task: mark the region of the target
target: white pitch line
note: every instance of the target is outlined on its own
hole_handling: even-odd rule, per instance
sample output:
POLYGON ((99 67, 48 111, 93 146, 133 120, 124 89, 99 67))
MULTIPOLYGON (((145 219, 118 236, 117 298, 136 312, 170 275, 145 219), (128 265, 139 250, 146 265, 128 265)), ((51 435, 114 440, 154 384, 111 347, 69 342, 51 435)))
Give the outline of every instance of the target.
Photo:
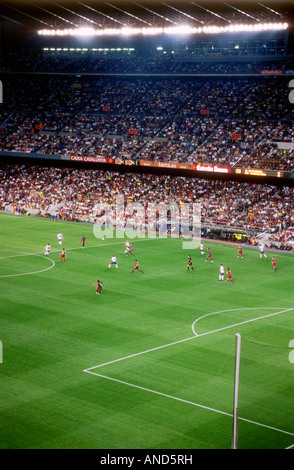
POLYGON ((226 310, 210 313, 198 318, 192 325, 192 330, 197 337, 199 336, 203 336, 209 334, 227 329, 244 324, 256 321, 262 319, 280 314, 294 309, 294 308, 290 308, 259 317, 234 324, 212 331, 211 331, 204 333, 198 335, 194 329, 194 325, 200 320, 208 316, 221 313, 228 312, 244 310, 258 310, 265 309, 267 310, 272 309, 276 310, 276 308, 272 307, 256 307, 254 308, 242 308, 226 310))
POLYGON ((285 450, 292 449, 294 446, 294 444, 291 445, 286 448, 285 449, 285 450))
MULTIPOLYGON (((150 389, 134 384, 93 372, 93 370, 104 366, 119 362, 124 360, 174 345, 214 333, 238 326, 245 323, 255 321, 290 311, 294 309, 294 308, 289 308, 283 310, 242 322, 222 328, 197 335, 181 340, 147 350, 127 356, 83 370, 84 372, 103 378, 139 389, 145 391, 188 404, 217 413, 231 417, 233 417, 232 414, 203 405, 196 403, 177 397, 172 396, 155 390, 150 389)), ((246 422, 278 432, 293 436, 294 436, 294 433, 277 428, 245 418, 239 416, 238 419, 246 422)), ((230 311, 234 311, 243 310, 239 308, 240 309, 234 309, 211 313, 203 316, 202 318, 209 315, 230 311)), ((246 308, 249 309, 276 309, 276 307, 258 307, 256 308, 246 308)))
MULTIPOLYGON (((194 334, 193 336, 180 340, 163 345, 136 353, 123 357, 101 364, 85 369, 84 372, 85 372, 108 365, 115 363, 141 355, 145 354, 168 347, 202 337, 211 334, 238 326, 245 323, 250 322, 257 321, 257 320, 287 312, 288 311, 294 310, 294 308, 289 308, 283 310, 260 317, 235 324, 226 326, 219 329, 213 330, 200 334, 194 334)), ((258 309, 276 309, 276 307, 256 307, 258 308, 251 308, 255 310, 258 309)), ((203 318, 206 316, 218 313, 226 312, 231 310, 224 310, 225 311, 214 312, 199 318, 203 318)), ((237 310, 238 311, 243 309, 241 307, 237 309, 231 309, 233 311, 237 310)), ((194 322, 192 328, 193 328, 194 322)))
POLYGON ((192 337, 173 342, 165 345, 160 346, 136 353, 120 358, 98 365, 89 368, 84 370, 84 372, 87 372, 91 370, 122 361, 123 360, 132 358, 141 355, 154 351, 168 347, 174 345, 191 340, 196 338, 196 336, 192 336, 192 337))
MULTIPOLYGON (((170 395, 154 390, 146 388, 141 386, 117 379, 93 372, 89 370, 85 370, 84 372, 119 383, 135 388, 155 394, 184 403, 203 409, 220 414, 233 418, 233 414, 197 403, 192 402, 188 400, 177 397, 170 395)), ((294 433, 277 428, 261 423, 241 417, 239 415, 238 419, 245 422, 263 427, 271 430, 289 435, 294 436, 294 433)))
MULTIPOLYGON (((44 259, 48 259, 52 263, 49 267, 42 270, 32 272, 20 273, 16 274, 0 275, 0 278, 17 277, 21 276, 30 275, 41 273, 47 271, 51 269, 55 266, 55 262, 50 258, 44 257, 44 259)), ((41 255, 37 255, 35 256, 39 256, 41 255)))
MULTIPOLYGON (((5 259, 3 260, 12 258, 37 255, 41 255, 44 254, 44 250, 40 252, 22 252, 22 254, 12 255, 10 256, 0 257, 0 260, 5 259)), ((125 240, 120 242, 107 243, 96 245, 90 245, 84 248, 85 251, 86 250, 90 248, 104 247, 106 246, 119 245, 125 243, 125 240)), ((67 248, 66 251, 80 250, 83 249, 82 247, 76 247, 72 248, 67 248)), ((61 249, 57 249, 55 250, 51 250, 51 253, 59 253, 61 249)), ((138 242, 150 240, 152 239, 139 239, 141 240, 136 240, 136 244, 138 242)), ((10 250, 5 250, 8 251, 10 250)))

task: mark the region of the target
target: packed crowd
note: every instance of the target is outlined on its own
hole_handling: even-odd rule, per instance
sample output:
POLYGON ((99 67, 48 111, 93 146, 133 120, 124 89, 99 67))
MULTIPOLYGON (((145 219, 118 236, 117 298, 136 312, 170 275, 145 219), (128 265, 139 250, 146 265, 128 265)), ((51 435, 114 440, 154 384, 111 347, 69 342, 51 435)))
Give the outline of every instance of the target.
POLYGON ((149 203, 164 204, 168 206, 184 207, 188 204, 201 203, 201 221, 202 225, 237 228, 254 232, 267 232, 273 236, 273 240, 286 242, 291 245, 294 241, 294 188, 234 182, 225 182, 175 176, 127 174, 97 170, 75 169, 63 169, 23 166, 0 166, 0 209, 20 213, 26 213, 94 223, 101 220, 105 206, 112 207, 121 197, 125 206, 124 218, 119 221, 120 226, 125 225, 127 217, 132 217, 136 212, 136 221, 144 226, 149 203), (285 238, 285 233, 290 234, 289 238, 285 238))
POLYGON ((251 74, 257 74, 262 70, 287 70, 293 67, 286 57, 276 60, 262 57, 253 59, 252 57, 243 57, 238 61, 236 56, 228 60, 215 57, 210 53, 203 54, 199 53, 187 54, 186 50, 175 52, 160 51, 152 55, 144 55, 131 51, 125 50, 108 50, 99 52, 90 50, 84 51, 45 51, 45 52, 8 55, 2 61, 2 70, 8 70, 16 72, 38 72, 81 73, 164 73, 179 74, 183 73, 204 74, 238 74, 242 73, 251 74), (213 57, 213 61, 205 61, 205 57, 213 57))
POLYGON ((261 79, 237 78, 215 79, 191 78, 133 78, 104 77, 90 78, 27 77, 14 76, 4 87, 7 98, 1 107, 0 126, 1 151, 69 155, 86 155, 133 160, 135 162, 139 160, 234 166, 245 168, 257 168, 293 171, 293 151, 280 151, 277 142, 294 144, 294 109, 288 98, 288 82, 274 78, 261 79))

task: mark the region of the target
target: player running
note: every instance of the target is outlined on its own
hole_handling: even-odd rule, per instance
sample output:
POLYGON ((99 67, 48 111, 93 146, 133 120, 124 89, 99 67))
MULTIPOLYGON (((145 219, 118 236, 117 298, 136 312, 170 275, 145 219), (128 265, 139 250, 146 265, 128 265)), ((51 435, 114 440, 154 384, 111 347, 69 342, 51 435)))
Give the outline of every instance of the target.
POLYGON ((227 268, 227 272, 226 270, 227 276, 227 284, 230 284, 230 281, 233 285, 234 282, 232 278, 232 276, 230 268, 227 268))
POLYGON ((264 256, 266 259, 267 257, 267 256, 264 252, 264 244, 261 244, 260 247, 260 259, 264 256))
POLYGON ((204 247, 202 241, 200 244, 200 251, 201 255, 204 255, 204 247))
POLYGON ((127 254, 128 256, 128 251, 130 247, 130 245, 129 241, 126 241, 125 244, 125 249, 124 254, 127 254))
POLYGON ((237 258, 241 258, 240 257, 243 259, 244 258, 243 253, 242 247, 243 246, 239 245, 237 258))
POLYGON ((63 237, 62 233, 60 231, 57 235, 58 242, 60 246, 62 245, 63 237))
POLYGON ((207 263, 209 259, 212 263, 214 260, 212 258, 211 252, 209 248, 207 250, 207 257, 206 261, 207 263))
POLYGON ((137 259, 136 261, 135 259, 135 264, 131 272, 132 273, 136 270, 137 270, 143 273, 143 270, 140 269, 138 263, 137 259))
POLYGON ((194 270, 192 263, 192 259, 190 255, 188 255, 187 271, 189 271, 190 267, 193 272, 194 270))
POLYGON ((276 260, 274 256, 272 258, 272 263, 274 270, 274 272, 277 272, 276 265, 276 260))
POLYGON ((65 263, 66 259, 66 252, 63 248, 60 254, 60 259, 61 263, 63 260, 65 263))
POLYGON ((127 249, 127 256, 131 255, 135 255, 132 253, 133 245, 134 244, 130 243, 128 248, 127 249))
POLYGON ((220 265, 219 272, 219 281, 223 281, 224 279, 224 267, 221 263, 220 265))
POLYGON ((46 256, 50 255, 51 246, 50 243, 48 243, 45 248, 44 256, 45 254, 45 256, 48 255, 46 256))
POLYGON ((99 280, 97 280, 97 284, 93 283, 94 286, 96 286, 96 295, 100 295, 102 291, 103 287, 103 282, 99 280))
POLYGON ((112 265, 115 265, 118 270, 117 260, 116 256, 113 255, 110 262, 108 266, 108 269, 110 269, 112 265))

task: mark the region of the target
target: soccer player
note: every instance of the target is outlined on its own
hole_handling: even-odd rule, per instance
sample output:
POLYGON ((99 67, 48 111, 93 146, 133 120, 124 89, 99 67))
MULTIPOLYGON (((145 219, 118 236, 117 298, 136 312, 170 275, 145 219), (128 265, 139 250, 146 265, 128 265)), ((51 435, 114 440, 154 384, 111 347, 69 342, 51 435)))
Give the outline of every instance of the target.
POLYGON ((128 256, 128 252, 130 245, 129 241, 126 241, 125 244, 125 249, 124 254, 127 254, 128 256))
POLYGON ((224 267, 221 263, 220 265, 219 276, 219 281, 223 281, 224 279, 224 267))
POLYGON ((190 255, 188 255, 187 271, 189 271, 190 267, 193 272, 194 270, 192 263, 192 259, 190 255))
POLYGON ((45 248, 45 252, 44 255, 47 256, 45 255, 50 255, 51 246, 50 243, 48 243, 45 248))
POLYGON ((241 255, 242 260, 244 258, 243 254, 242 247, 240 244, 239 246, 237 258, 239 258, 241 255))
POLYGON ((115 265, 118 270, 118 268, 116 256, 113 255, 110 262, 108 266, 108 269, 110 269, 113 264, 115 265))
POLYGON ((276 265, 276 260, 273 255, 272 259, 272 263, 274 270, 274 272, 277 272, 276 265))
POLYGON ((143 270, 140 269, 138 263, 137 259, 136 261, 135 259, 135 264, 131 272, 132 273, 136 270, 137 270, 143 273, 143 270))
POLYGON ((85 246, 85 244, 86 238, 84 234, 81 239, 82 247, 83 250, 85 246))
POLYGON ((60 231, 57 236, 58 242, 60 246, 62 245, 63 237, 62 233, 60 231))
POLYGON ((227 268, 227 272, 226 270, 227 276, 227 284, 234 283, 232 277, 231 271, 230 268, 227 268))
POLYGON ((96 286, 96 295, 100 295, 102 291, 103 286, 103 282, 99 280, 97 280, 97 284, 94 284, 92 285, 96 286))
POLYGON ((214 260, 212 258, 211 252, 209 248, 207 250, 207 257, 206 261, 207 263, 209 259, 212 263, 214 260))
POLYGON ((202 241, 200 244, 200 252, 202 256, 204 253, 204 249, 202 241))
POLYGON ((267 257, 267 256, 264 252, 264 244, 261 244, 260 247, 260 259, 261 259, 263 255, 266 259, 267 257))
POLYGON ((66 252, 63 248, 60 254, 60 260, 62 263, 62 259, 65 263, 66 259, 66 252))
POLYGON ((129 254, 131 255, 135 255, 132 253, 133 245, 134 244, 130 243, 128 248, 127 249, 127 256, 129 256, 129 254))

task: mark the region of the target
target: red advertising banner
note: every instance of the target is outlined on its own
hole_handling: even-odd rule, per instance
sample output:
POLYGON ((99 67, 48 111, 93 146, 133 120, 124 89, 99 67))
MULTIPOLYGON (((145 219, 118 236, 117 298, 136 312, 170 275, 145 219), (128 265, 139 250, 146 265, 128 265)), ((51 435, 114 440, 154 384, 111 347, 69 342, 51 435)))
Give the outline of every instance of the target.
POLYGON ((142 159, 139 163, 140 166, 153 166, 153 162, 148 161, 144 161, 142 159))
POLYGON ((110 106, 105 106, 101 109, 106 112, 109 111, 110 111, 110 106))
POLYGON ((209 115, 210 114, 210 110, 204 109, 203 108, 200 112, 201 115, 209 115))
POLYGON ((107 158, 94 156, 70 156, 70 160, 73 161, 91 162, 104 163, 114 163, 114 159, 107 158))
POLYGON ((138 133, 137 129, 129 129, 129 134, 132 134, 133 135, 138 133))
POLYGON ((198 165, 193 165, 193 169, 198 171, 205 172, 224 173, 230 173, 230 170, 232 170, 228 167, 221 167, 210 165, 204 165, 196 164, 198 165))
POLYGON ((236 141, 241 138, 241 134, 231 134, 231 138, 236 141))
POLYGON ((156 162, 144 161, 140 161, 140 166, 150 166, 162 168, 181 169, 190 169, 203 172, 224 173, 230 173, 231 168, 227 167, 220 167, 216 166, 204 165, 196 164, 198 165, 190 164, 185 164, 169 162, 163 163, 165 162, 156 162))

